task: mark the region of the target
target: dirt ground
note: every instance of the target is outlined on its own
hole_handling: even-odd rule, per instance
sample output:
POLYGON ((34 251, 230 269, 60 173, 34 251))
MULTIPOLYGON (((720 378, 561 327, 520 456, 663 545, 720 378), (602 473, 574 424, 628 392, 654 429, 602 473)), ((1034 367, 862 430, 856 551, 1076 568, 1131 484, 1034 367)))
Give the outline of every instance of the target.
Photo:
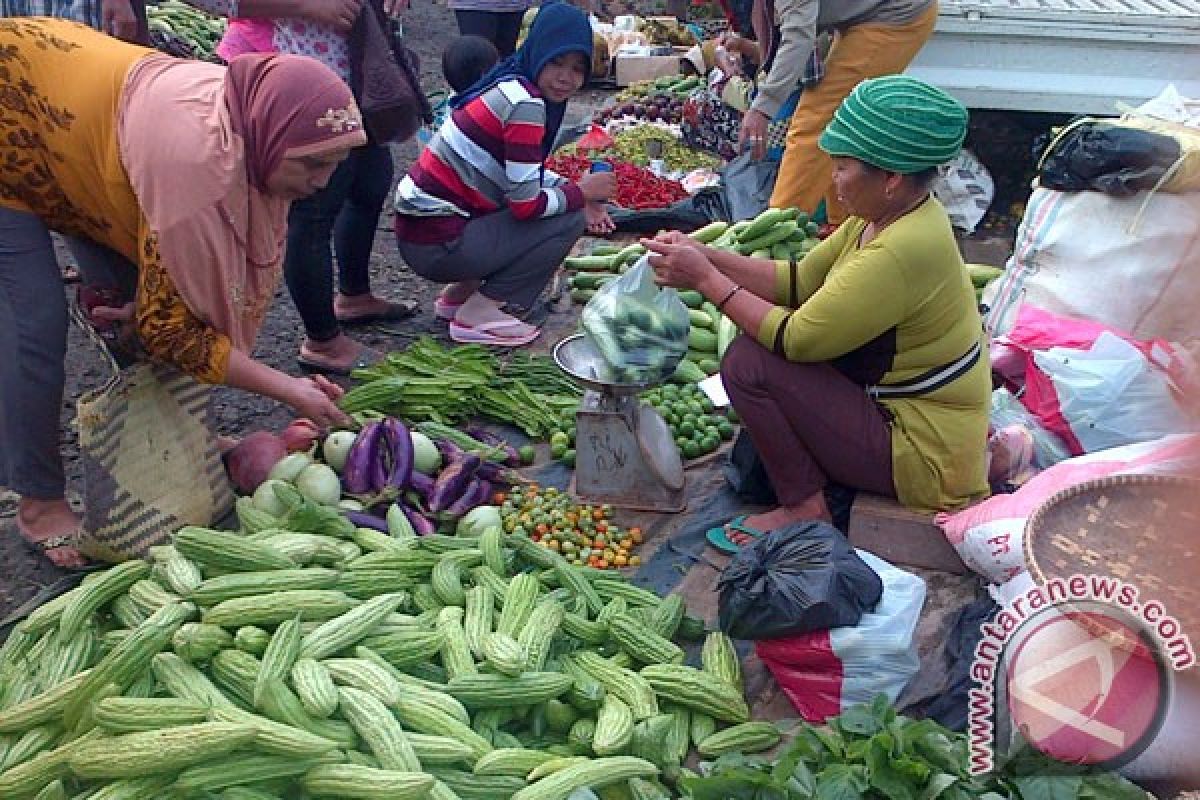
MULTIPOLYGON (((997 173, 998 200, 984 230, 962 242, 968 259, 1002 265, 1011 244, 1013 218, 1009 213, 1009 204, 1023 200, 1022 187, 1028 187, 1027 175, 1011 165, 1028 163, 1029 124, 999 116, 984 116, 973 129, 973 136, 992 157, 984 161, 1010 167, 997 173)), ((388 329, 372 328, 351 330, 353 336, 381 350, 404 348, 415 337, 429 333, 444 335, 444 324, 437 324, 431 311, 434 287, 408 272, 398 255, 391 231, 391 213, 387 210, 381 218, 372 258, 372 278, 375 291, 392 299, 418 301, 421 310, 417 317, 388 329)), ((0 620, 66 576, 43 558, 31 554, 20 541, 13 526, 14 496, 0 487, 0 620)), ((107 369, 92 346, 73 329, 67 359, 67 392, 62 413, 63 449, 71 497, 77 498, 82 479, 76 433, 72 425, 73 405, 83 392, 98 387, 108 378, 107 369)), ((442 47, 456 31, 451 13, 442 6, 417 0, 403 22, 409 41, 421 58, 423 82, 427 90, 441 85, 439 62, 442 47)), ((296 373, 295 359, 303 329, 285 288, 281 286, 259 339, 256 356, 273 367, 296 373)), ((222 432, 233 435, 260 429, 281 429, 290 418, 289 410, 267 399, 235 390, 219 389, 215 400, 222 432)), ((921 628, 922 654, 928 658, 941 641, 946 616, 976 594, 975 580, 933 573, 926 575, 931 593, 921 628)), ((567 122, 578 121, 605 99, 605 91, 588 89, 573 105, 567 122)), ((683 584, 694 588, 696 595, 710 594, 716 575, 709 566, 692 571, 683 584)), ((789 716, 771 681, 761 673, 759 707, 781 706, 770 715, 789 716)), ((401 176, 416 154, 415 142, 395 147, 396 174, 401 176)), ((664 539, 682 521, 661 526, 664 539)), ((715 466, 701 479, 714 487, 715 466)), ((64 268, 71 262, 64 250, 61 256, 64 268)), ((701 610, 715 617, 715 606, 701 610)), ((1043 122, 1034 121, 1033 126, 1044 131, 1043 122)))

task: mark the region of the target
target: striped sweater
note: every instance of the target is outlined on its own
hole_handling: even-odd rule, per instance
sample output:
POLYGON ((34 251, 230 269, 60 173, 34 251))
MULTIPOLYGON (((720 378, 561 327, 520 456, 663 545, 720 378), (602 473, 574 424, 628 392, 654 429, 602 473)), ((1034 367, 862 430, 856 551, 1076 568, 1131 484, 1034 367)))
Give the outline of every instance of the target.
POLYGON ((395 201, 397 237, 406 242, 429 244, 446 242, 458 237, 469 219, 493 213, 507 206, 519 221, 547 217, 582 209, 586 203, 581 188, 543 169, 542 146, 546 115, 545 105, 534 85, 520 77, 501 82, 451 114, 398 185, 395 201))

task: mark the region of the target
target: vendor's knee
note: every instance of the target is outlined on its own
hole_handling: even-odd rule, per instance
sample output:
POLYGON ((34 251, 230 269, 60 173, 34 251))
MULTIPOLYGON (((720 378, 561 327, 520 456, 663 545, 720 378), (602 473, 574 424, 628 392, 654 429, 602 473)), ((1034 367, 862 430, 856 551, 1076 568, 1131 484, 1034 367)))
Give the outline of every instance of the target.
POLYGON ((749 387, 756 385, 762 380, 764 359, 774 357, 755 340, 746 334, 740 334, 731 342, 722 359, 720 371, 722 379, 726 386, 749 387))

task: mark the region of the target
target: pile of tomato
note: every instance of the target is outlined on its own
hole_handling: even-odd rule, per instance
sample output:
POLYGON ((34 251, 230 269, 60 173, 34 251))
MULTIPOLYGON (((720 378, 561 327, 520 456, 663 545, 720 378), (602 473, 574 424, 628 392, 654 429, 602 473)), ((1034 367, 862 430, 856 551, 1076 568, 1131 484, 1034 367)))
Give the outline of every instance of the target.
POLYGON ((641 564, 641 557, 634 552, 643 542, 643 531, 638 527, 620 528, 612 519, 612 507, 608 505, 578 505, 565 493, 554 487, 541 488, 534 484, 513 487, 505 496, 498 497, 505 530, 510 533, 526 535, 548 549, 562 554, 571 564, 602 569, 636 567, 641 564))
MULTIPOLYGON (((617 192, 613 200, 616 205, 629 209, 638 210, 667 207, 689 195, 678 181, 658 176, 648 169, 614 158, 603 159, 611 165, 617 180, 617 192)), ((567 154, 556 154, 547 159, 546 167, 562 177, 575 181, 591 170, 592 160, 583 156, 567 154)))

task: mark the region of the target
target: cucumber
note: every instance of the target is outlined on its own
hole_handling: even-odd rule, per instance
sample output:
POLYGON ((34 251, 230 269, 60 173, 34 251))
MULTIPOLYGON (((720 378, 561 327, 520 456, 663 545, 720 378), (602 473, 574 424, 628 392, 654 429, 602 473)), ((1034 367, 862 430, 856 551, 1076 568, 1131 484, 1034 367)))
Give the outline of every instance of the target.
POLYGON ((596 272, 611 271, 615 268, 614 256, 604 256, 593 255, 589 256, 579 256, 565 258, 562 265, 567 269, 596 272))
POLYGON ((571 278, 571 287, 575 289, 597 289, 615 278, 611 275, 603 273, 578 273, 571 278))
POLYGON ((673 382, 686 384, 691 383, 696 383, 704 380, 709 376, 695 362, 685 358, 679 362, 674 373, 671 378, 673 382))
POLYGON ((571 297, 574 303, 585 304, 590 301, 595 294, 595 289, 571 289, 571 297))
POLYGON ((703 310, 693 309, 689 309, 688 316, 691 325, 707 329, 715 329, 715 324, 713 318, 703 310))
POLYGON ((699 328, 693 327, 689 332, 688 340, 690 348, 706 353, 715 354, 717 349, 717 339, 715 333, 699 328))
POLYGON ((710 376, 720 371, 720 363, 715 359, 711 358, 707 358, 700 361, 697 365, 701 371, 710 376))
POLYGON ((792 248, 786 243, 777 243, 771 246, 770 253, 770 258, 777 261, 789 261, 792 255, 792 248))
POLYGON ((613 256, 620 252, 621 248, 613 245, 598 245, 592 248, 590 255, 593 256, 613 256))
POLYGON ((689 236, 696 241, 701 243, 708 244, 713 242, 726 232, 729 227, 729 223, 722 221, 715 221, 707 225, 692 232, 689 236))
POLYGON ((689 309, 697 309, 701 307, 705 299, 703 295, 699 292, 694 290, 681 290, 677 292, 680 299, 689 309))
POLYGON ((739 234, 739 242, 746 243, 765 235, 778 225, 786 221, 792 221, 788 210, 782 209, 767 209, 761 213, 745 228, 739 234))
POLYGON ((777 243, 782 242, 792 236, 798 230, 795 221, 787 220, 769 229, 767 233, 749 239, 744 233, 737 247, 738 252, 743 255, 748 255, 758 250, 767 249, 777 243))

